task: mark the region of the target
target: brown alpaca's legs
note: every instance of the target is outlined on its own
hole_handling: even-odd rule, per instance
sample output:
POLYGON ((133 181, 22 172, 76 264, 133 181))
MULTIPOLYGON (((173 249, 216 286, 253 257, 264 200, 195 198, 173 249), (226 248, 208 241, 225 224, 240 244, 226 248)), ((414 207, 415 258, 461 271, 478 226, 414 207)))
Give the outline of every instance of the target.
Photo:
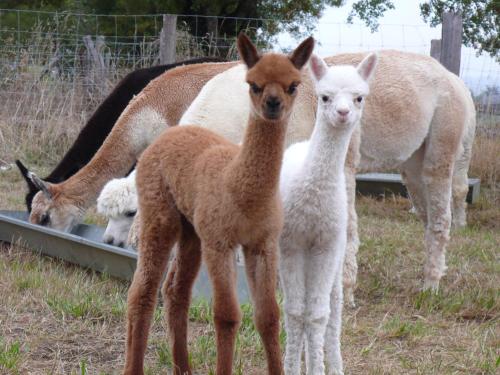
POLYGON ((417 212, 418 217, 423 221, 425 226, 427 223, 427 206, 424 183, 422 177, 422 166, 425 148, 424 144, 401 166, 401 173, 403 181, 408 191, 410 199, 417 212))
POLYGON ((266 353, 268 364, 268 373, 274 375, 281 375, 283 371, 281 351, 279 341, 279 335, 280 327, 279 320, 280 314, 279 307, 276 300, 278 249, 277 245, 271 245, 269 246, 254 246, 244 247, 245 265, 247 278, 254 306, 254 319, 256 327, 262 339, 266 353))
POLYGON ((166 268, 171 248, 177 239, 180 228, 180 219, 178 213, 171 202, 160 201, 157 197, 157 201, 151 202, 152 206, 140 203, 141 215, 141 229, 139 245, 139 255, 138 263, 131 286, 128 293, 127 330, 127 340, 126 361, 124 374, 129 375, 143 374, 143 364, 149 330, 153 314, 156 304, 158 291, 161 278, 166 268))
POLYGON ((237 297, 236 285, 235 252, 232 248, 224 251, 217 251, 214 247, 203 246, 202 252, 212 284, 213 290, 213 298, 214 320, 216 333, 217 355, 217 364, 216 375, 228 375, 232 374, 232 367, 235 341, 237 332, 241 322, 241 313, 237 297))
POLYGON ((174 374, 177 375, 191 374, 188 358, 187 337, 188 313, 191 297, 191 290, 201 265, 201 260, 200 241, 191 224, 184 220, 182 232, 176 256, 170 269, 166 280, 163 286, 163 296, 165 304, 166 317, 170 339, 173 345, 174 374))

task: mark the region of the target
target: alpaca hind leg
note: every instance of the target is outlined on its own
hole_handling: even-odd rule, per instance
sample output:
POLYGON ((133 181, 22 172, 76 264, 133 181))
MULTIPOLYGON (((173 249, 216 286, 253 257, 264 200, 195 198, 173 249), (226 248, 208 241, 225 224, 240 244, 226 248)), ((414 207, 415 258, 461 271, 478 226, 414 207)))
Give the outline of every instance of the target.
POLYGON ((191 374, 188 358, 187 337, 188 315, 191 298, 191 290, 201 265, 201 258, 200 241, 191 224, 184 219, 182 225, 182 233, 180 238, 176 256, 170 269, 162 289, 165 306, 166 317, 170 340, 172 341, 173 346, 174 374, 178 375, 191 374))
POLYGON ((336 275, 330 298, 330 316, 327 327, 325 337, 325 357, 328 375, 343 375, 343 365, 340 342, 342 322, 343 298, 343 288, 341 274, 342 276, 341 267, 336 275))
POLYGON ((127 340, 126 361, 124 373, 128 375, 143 374, 143 363, 147 342, 148 334, 157 299, 161 278, 166 268, 171 248, 177 239, 180 228, 180 218, 178 213, 171 202, 161 202, 155 201, 153 206, 141 204, 141 231, 139 243, 139 255, 138 264, 128 294, 127 323, 127 340))
POLYGON ((401 166, 401 173, 403 181, 408 191, 409 196, 418 216, 423 222, 425 225, 427 222, 427 205, 424 184, 422 177, 422 167, 425 148, 424 144, 401 166))
POLYGON ((321 375, 325 373, 324 358, 324 346, 325 334, 330 314, 330 294, 332 289, 337 266, 335 258, 341 254, 343 255, 345 250, 345 239, 339 243, 339 248, 332 244, 325 249, 313 249, 306 258, 305 266, 306 274, 306 319, 305 323, 306 347, 306 367, 308 375, 321 375))
POLYGON ((254 319, 256 327, 261 337, 266 353, 268 365, 268 374, 277 375, 281 375, 283 370, 279 338, 280 325, 279 320, 280 312, 276 297, 277 274, 278 260, 278 245, 272 241, 264 241, 256 245, 246 246, 244 249, 246 273, 248 282, 252 296, 254 307, 254 319))
POLYGON ((282 240, 280 259, 279 263, 281 287, 284 295, 284 304, 286 339, 286 345, 284 365, 286 375, 299 375, 301 368, 301 356, 303 351, 305 327, 305 307, 306 299, 305 295, 306 291, 305 284, 305 266, 304 251, 293 246, 293 243, 289 245, 290 241, 285 245, 282 240))
POLYGON ((232 374, 232 367, 236 334, 241 322, 241 313, 238 301, 236 287, 236 278, 235 253, 234 249, 218 249, 214 246, 210 246, 202 245, 202 252, 203 258, 207 266, 213 289, 213 300, 214 320, 216 333, 217 359, 216 375, 227 375, 232 374))
POLYGON ((467 206, 466 199, 468 191, 468 171, 471 159, 476 125, 474 115, 465 129, 465 133, 463 137, 459 155, 455 163, 454 168, 452 186, 452 223, 455 228, 458 228, 466 226, 466 212, 467 206))
POLYGON ((359 247, 358 218, 355 205, 356 197, 356 178, 357 166, 359 165, 360 155, 359 149, 360 145, 360 131, 358 127, 352 135, 346 159, 345 168, 345 174, 348 204, 347 244, 346 247, 343 271, 343 279, 346 304, 351 307, 355 307, 354 291, 356 286, 358 268, 357 259, 357 255, 359 247))
POLYGON ((424 268, 424 289, 438 290, 439 282, 446 270, 445 261, 445 253, 449 240, 451 221, 451 202, 452 174, 460 140, 457 134, 454 139, 448 132, 439 129, 438 124, 443 123, 442 118, 443 114, 435 114, 433 122, 433 131, 430 135, 424 157, 422 174, 426 193, 427 213, 427 222, 425 236, 427 258, 424 268))

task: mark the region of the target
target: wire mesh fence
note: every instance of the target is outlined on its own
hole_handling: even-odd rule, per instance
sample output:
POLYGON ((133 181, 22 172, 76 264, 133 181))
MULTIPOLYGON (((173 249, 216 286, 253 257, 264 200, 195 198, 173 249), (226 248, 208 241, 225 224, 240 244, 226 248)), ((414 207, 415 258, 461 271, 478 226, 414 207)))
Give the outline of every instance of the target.
MULTIPOLYGON (((106 15, 0 9, 0 116, 8 126, 0 127, 0 139, 14 127, 22 127, 31 133, 42 127, 52 129, 46 152, 50 153, 67 139, 72 139, 89 116, 120 78, 134 69, 160 64, 160 35, 163 25, 163 15, 106 15)), ((297 42, 293 36, 282 32, 273 39, 267 37, 280 27, 277 20, 177 15, 175 50, 177 61, 195 57, 216 55, 230 59, 237 59, 234 36, 241 30, 247 30, 259 44, 278 50, 288 50, 297 42)), ((318 53, 324 56, 336 53, 390 48, 429 54, 431 38, 439 38, 439 30, 420 25, 380 25, 378 32, 370 33, 360 24, 331 23, 319 22, 315 35, 320 42, 318 53)), ((498 61, 487 56, 477 57, 474 50, 462 48, 461 76, 472 90, 481 116, 485 118, 486 127, 494 133, 498 133, 500 113, 500 66, 498 61)))

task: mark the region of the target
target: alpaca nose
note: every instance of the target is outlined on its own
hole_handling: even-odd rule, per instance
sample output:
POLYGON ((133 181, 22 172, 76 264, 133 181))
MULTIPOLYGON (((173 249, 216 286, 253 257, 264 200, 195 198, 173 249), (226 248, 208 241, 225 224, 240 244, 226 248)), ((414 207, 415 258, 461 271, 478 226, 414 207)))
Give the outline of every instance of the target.
POLYGON ((345 117, 350 113, 349 109, 347 109, 341 108, 343 109, 337 109, 337 112, 340 116, 345 117))
POLYGON ((103 239, 106 244, 113 245, 114 241, 114 237, 112 236, 107 236, 103 239))
POLYGON ((281 102, 279 98, 275 96, 270 96, 272 97, 268 97, 266 101, 266 104, 271 111, 276 111, 279 107, 281 104, 281 102))

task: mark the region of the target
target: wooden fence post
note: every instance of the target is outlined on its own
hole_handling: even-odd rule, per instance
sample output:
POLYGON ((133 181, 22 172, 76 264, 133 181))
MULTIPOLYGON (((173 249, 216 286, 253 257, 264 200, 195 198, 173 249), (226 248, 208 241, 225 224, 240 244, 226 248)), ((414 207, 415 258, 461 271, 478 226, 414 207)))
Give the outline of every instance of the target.
POLYGON ((461 49, 463 28, 461 12, 444 12, 442 16, 442 35, 441 44, 440 63, 450 71, 459 76, 460 71, 461 49))
POLYGON ((160 64, 171 64, 175 62, 176 58, 176 31, 177 15, 163 15, 163 27, 160 34, 160 64))
POLYGON ((431 46, 430 55, 435 59, 440 62, 441 52, 441 39, 432 39, 431 42, 431 46))

